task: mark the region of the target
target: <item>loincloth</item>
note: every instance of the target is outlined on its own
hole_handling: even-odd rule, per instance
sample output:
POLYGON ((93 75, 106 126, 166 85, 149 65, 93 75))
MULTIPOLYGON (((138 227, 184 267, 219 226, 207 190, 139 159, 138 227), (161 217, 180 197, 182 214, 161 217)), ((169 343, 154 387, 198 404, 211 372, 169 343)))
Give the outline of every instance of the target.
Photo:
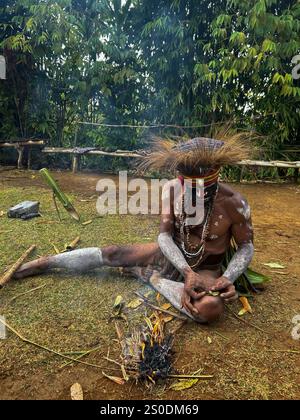
MULTIPOLYGON (((180 282, 184 282, 184 277, 163 254, 159 248, 153 258, 152 263, 147 266, 143 271, 147 278, 151 276, 154 271, 158 271, 162 277, 174 281, 180 282)), ((202 260, 201 264, 193 271, 200 272, 204 270, 208 270, 213 271, 222 270, 224 255, 220 255, 216 256, 208 256, 202 260)), ((191 265, 194 263, 191 261, 191 265)))

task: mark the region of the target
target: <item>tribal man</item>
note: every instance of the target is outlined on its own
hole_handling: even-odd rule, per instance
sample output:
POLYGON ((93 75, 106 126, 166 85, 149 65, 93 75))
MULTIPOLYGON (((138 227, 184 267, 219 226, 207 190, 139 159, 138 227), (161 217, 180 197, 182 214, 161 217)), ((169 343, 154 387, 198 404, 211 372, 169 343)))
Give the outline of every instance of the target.
POLYGON ((183 142, 157 141, 157 147, 145 159, 144 167, 177 174, 177 178, 170 181, 163 187, 161 224, 157 243, 139 244, 124 246, 110 246, 102 248, 87 248, 53 256, 49 256, 24 264, 16 274, 18 279, 42 273, 54 269, 64 269, 84 272, 104 266, 120 267, 140 278, 147 280, 179 310, 200 323, 213 322, 224 312, 224 303, 230 303, 238 298, 234 283, 247 269, 254 255, 253 234, 250 208, 245 198, 230 187, 219 182, 220 169, 224 165, 232 165, 249 157, 249 147, 242 135, 237 134, 217 140, 202 137, 183 142), (186 222, 188 217, 182 205, 188 189, 194 201, 198 190, 197 183, 203 186, 202 191, 204 206, 203 216, 200 222, 193 225, 186 222), (222 267, 224 258, 233 238, 237 246, 237 251, 223 273, 222 267))

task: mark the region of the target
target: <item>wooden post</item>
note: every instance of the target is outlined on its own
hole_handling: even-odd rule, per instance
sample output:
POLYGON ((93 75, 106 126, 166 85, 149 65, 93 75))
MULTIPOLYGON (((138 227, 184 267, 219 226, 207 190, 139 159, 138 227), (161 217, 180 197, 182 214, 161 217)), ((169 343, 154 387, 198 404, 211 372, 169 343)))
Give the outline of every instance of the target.
POLYGON ((16 148, 16 149, 18 153, 18 158, 17 167, 18 169, 22 169, 23 166, 22 163, 24 151, 24 147, 18 145, 16 148))
POLYGON ((27 165, 27 169, 30 170, 31 168, 31 154, 32 150, 30 146, 28 148, 28 156, 27 165))
POLYGON ((298 183, 300 172, 300 168, 295 168, 294 173, 294 179, 295 183, 298 183))
POLYGON ((72 172, 75 173, 77 172, 80 166, 80 155, 76 154, 74 154, 72 160, 72 172))

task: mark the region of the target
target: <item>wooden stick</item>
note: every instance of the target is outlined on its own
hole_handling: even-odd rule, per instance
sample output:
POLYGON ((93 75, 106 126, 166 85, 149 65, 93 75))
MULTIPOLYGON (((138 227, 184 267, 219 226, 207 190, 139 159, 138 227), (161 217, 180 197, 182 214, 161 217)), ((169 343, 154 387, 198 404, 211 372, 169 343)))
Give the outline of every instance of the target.
POLYGON ((46 283, 38 287, 32 289, 23 293, 17 295, 12 298, 9 303, 13 302, 15 300, 20 297, 33 292, 45 287, 46 285, 46 283))
POLYGON ((89 363, 78 360, 75 358, 70 357, 49 348, 45 346, 41 345, 26 338, 22 335, 5 321, 0 318, 0 322, 5 326, 12 332, 21 340, 26 343, 34 346, 56 355, 65 359, 88 366, 95 367, 100 369, 104 369, 105 367, 94 364, 89 363))
POLYGON ((210 379, 214 378, 214 375, 196 375, 190 374, 192 375, 170 375, 166 376, 169 378, 180 379, 210 379))
POLYGON ((176 314, 176 313, 166 310, 163 309, 157 306, 156 306, 149 302, 147 298, 146 298, 138 292, 135 292, 136 295, 141 298, 146 305, 156 310, 174 317, 175 318, 186 321, 189 318, 181 316, 176 314))
POLYGON ((0 289, 7 283, 11 280, 13 276, 16 272, 21 266, 31 253, 35 250, 36 246, 37 245, 32 245, 16 262, 4 275, 0 281, 0 289))
POLYGON ((227 310, 237 319, 241 322, 254 328, 257 330, 266 334, 268 334, 268 333, 259 327, 258 327, 254 324, 245 320, 237 315, 237 314, 228 307, 228 305, 226 305, 227 310))
POLYGON ((79 243, 81 239, 79 235, 78 237, 75 238, 71 243, 66 246, 64 251, 63 252, 71 251, 75 249, 79 243))
MULTIPOLYGON (((80 361, 78 360, 80 359, 87 355, 91 354, 91 353, 100 349, 100 346, 97 347, 88 351, 78 353, 76 354, 80 354, 76 357, 76 361, 80 361)), ((62 365, 60 366, 60 370, 61 369, 73 363, 73 360, 66 362, 62 365)))
POLYGON ((280 353, 298 354, 300 354, 300 351, 292 350, 266 350, 267 352, 280 353))

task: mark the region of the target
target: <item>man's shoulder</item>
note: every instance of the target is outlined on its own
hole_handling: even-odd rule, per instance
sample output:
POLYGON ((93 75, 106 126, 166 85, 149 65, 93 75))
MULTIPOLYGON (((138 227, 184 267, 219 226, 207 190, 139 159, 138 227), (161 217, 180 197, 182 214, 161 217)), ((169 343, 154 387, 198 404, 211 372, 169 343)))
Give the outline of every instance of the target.
POLYGON ((250 208, 247 200, 244 195, 225 184, 222 184, 221 191, 223 200, 223 204, 229 215, 236 221, 242 222, 246 219, 250 219, 250 208))

